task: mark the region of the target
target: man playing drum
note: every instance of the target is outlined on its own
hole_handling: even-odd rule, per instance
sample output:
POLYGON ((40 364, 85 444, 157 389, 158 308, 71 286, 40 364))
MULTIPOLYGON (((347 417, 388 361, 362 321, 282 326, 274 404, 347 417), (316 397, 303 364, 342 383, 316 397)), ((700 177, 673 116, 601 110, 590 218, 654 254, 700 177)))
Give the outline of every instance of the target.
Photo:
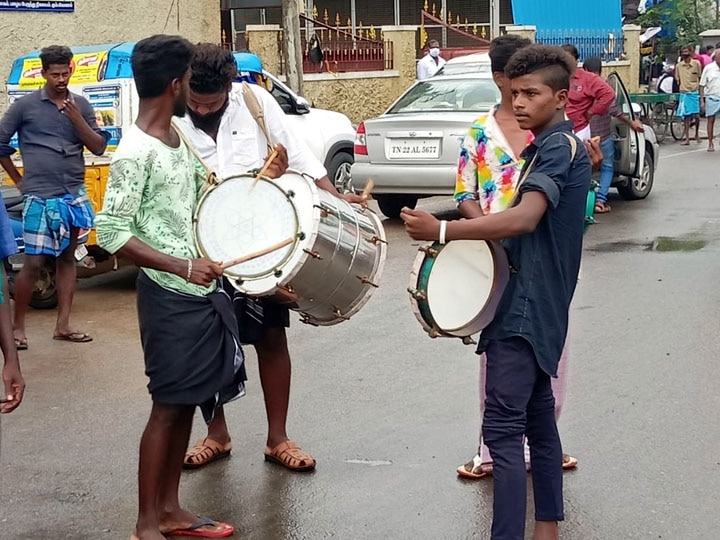
MULTIPOLYGON (((464 217, 469 219, 506 210, 514 195, 524 160, 519 156, 534 139, 533 132, 520 127, 513 111, 510 81, 505 75, 505 68, 510 58, 517 50, 530 44, 529 40, 518 36, 508 35, 493 39, 489 52, 494 80, 501 92, 501 103, 491 112, 475 121, 461 146, 455 195, 459 210, 464 217)), ((492 473, 492 461, 488 448, 481 440, 478 452, 471 460, 457 469, 459 476, 471 479, 479 479, 492 473)), ((567 345, 563 352, 558 368, 558 377, 552 379, 556 417, 559 418, 565 397, 567 345)), ((480 365, 481 416, 485 405, 486 358, 482 355, 480 365)), ((567 470, 577 467, 577 458, 563 454, 563 468, 567 470)), ((529 451, 526 444, 526 463, 529 469, 529 451)))
POLYGON ((200 405, 207 420, 219 404, 244 393, 244 366, 231 299, 217 284, 222 272, 220 264, 198 256, 192 224, 200 193, 206 185, 192 154, 171 125, 173 115, 182 116, 186 109, 190 62, 193 54, 193 45, 179 36, 157 35, 137 42, 132 55, 132 69, 140 101, 137 122, 127 131, 113 156, 103 209, 97 217, 98 243, 111 253, 120 253, 141 267, 137 283, 138 316, 149 391, 153 402, 149 419, 141 440, 139 466, 139 513, 132 540, 162 540, 167 536, 198 536, 218 538, 232 536, 234 529, 231 525, 197 517, 179 506, 178 491, 184 455, 188 445, 195 406, 200 405))
MULTIPOLYGON (((241 92, 233 89, 232 81, 239 75, 233 53, 212 44, 198 44, 192 65, 188 103, 189 115, 178 123, 210 168, 222 179, 263 167, 267 140, 245 104, 241 92)), ((257 353, 268 422, 265 457, 295 471, 313 470, 316 463, 313 457, 299 448, 287 435, 286 427, 291 377, 291 361, 287 344, 285 328, 289 326, 289 310, 287 299, 273 297, 256 301, 236 292, 226 280, 226 291, 236 294, 234 301, 242 343, 253 344, 257 353)), ((349 202, 361 203, 365 200, 359 195, 338 193, 321 164, 302 141, 286 127, 283 111, 269 92, 257 85, 250 85, 264 112, 265 123, 280 155, 285 155, 288 166, 315 179, 317 186, 349 202)), ((219 407, 208 427, 207 437, 199 441, 185 456, 185 467, 196 468, 229 454, 232 447, 223 409, 219 407)), ((285 170, 270 170, 266 175, 277 179, 285 170)))
POLYGON ((525 161, 517 189, 518 195, 505 211, 465 220, 442 222, 426 212, 404 208, 401 216, 411 237, 417 240, 502 240, 512 271, 493 321, 482 332, 477 352, 487 354, 486 402, 481 434, 493 458, 494 493, 492 533, 493 540, 521 540, 525 538, 527 482, 523 448, 524 436, 529 441, 535 508, 534 540, 558 540, 558 522, 564 519, 562 479, 562 449, 556 423, 551 378, 557 376, 558 364, 566 337, 569 308, 576 285, 582 251, 584 215, 591 174, 591 164, 587 153, 572 132, 572 123, 564 119, 571 76, 575 67, 570 57, 560 48, 543 45, 530 45, 517 51, 508 62, 505 72, 510 81, 514 112, 520 128, 534 132, 534 140, 520 155, 525 161))

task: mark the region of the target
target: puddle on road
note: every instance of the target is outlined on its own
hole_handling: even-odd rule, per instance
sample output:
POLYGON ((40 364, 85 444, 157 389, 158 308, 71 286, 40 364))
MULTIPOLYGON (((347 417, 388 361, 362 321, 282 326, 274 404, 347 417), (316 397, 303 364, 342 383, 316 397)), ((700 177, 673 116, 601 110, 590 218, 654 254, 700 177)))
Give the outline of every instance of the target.
POLYGON ((657 237, 652 244, 650 248, 651 251, 668 252, 684 251, 688 252, 693 251, 697 251, 703 248, 708 244, 708 240, 688 237, 683 238, 661 237, 657 237))
POLYGON ((664 236, 656 237, 652 242, 622 241, 599 244, 588 249, 589 251, 600 252, 608 252, 615 253, 620 252, 643 251, 670 252, 688 252, 699 251, 708 245, 709 240, 693 235, 679 237, 668 237, 664 236))

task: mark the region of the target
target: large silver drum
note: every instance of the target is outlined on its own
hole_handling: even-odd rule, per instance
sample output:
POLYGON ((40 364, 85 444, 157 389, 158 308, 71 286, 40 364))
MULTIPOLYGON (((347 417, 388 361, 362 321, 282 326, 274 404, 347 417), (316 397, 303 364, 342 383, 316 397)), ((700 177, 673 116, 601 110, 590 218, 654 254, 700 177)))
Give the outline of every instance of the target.
POLYGON ((226 269, 225 274, 236 289, 251 296, 268 296, 284 289, 294 292, 298 297, 296 310, 302 314, 302 321, 314 325, 334 325, 351 317, 367 302, 378 284, 384 265, 387 247, 386 236, 380 219, 372 211, 347 203, 316 187, 314 182, 295 172, 289 171, 278 179, 240 175, 226 179, 206 192, 200 200, 195 218, 196 239, 200 253, 214 261, 225 262, 289 241, 288 245, 264 255, 226 269))

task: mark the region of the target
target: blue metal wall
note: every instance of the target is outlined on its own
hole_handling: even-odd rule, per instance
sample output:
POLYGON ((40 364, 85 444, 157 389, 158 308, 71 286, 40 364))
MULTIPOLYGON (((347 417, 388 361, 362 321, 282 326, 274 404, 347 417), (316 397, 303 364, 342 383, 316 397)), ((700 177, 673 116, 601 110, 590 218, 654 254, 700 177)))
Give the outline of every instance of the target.
POLYGON ((527 25, 534 25, 540 30, 583 29, 604 29, 621 27, 621 0, 512 0, 514 20, 514 24, 527 25))

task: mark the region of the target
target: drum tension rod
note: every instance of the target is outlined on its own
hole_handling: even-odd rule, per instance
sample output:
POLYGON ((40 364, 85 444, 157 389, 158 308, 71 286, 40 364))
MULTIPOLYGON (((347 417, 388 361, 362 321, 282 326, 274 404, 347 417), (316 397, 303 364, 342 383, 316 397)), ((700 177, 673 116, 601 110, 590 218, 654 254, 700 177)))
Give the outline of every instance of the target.
POLYGON ((320 210, 321 216, 322 218, 326 218, 331 214, 335 215, 335 212, 334 212, 330 209, 322 205, 317 205, 317 204, 312 206, 320 210))
POLYGON ((427 298, 426 293, 423 291, 419 291, 418 289, 414 289, 408 286, 407 290, 410 295, 416 300, 426 300, 427 298))
POLYGON ((373 287, 377 288, 380 286, 379 285, 371 281, 367 276, 363 276, 357 275, 356 278, 360 280, 363 284, 367 284, 372 286, 373 287))
POLYGON ((295 193, 293 190, 288 190, 286 193, 287 198, 289 199, 294 198, 296 194, 295 193))
POLYGON ((434 258, 438 255, 439 251, 431 246, 424 246, 419 248, 419 251, 421 251, 425 253, 430 257, 434 258))
POLYGON ((333 306, 334 308, 334 312, 333 312, 336 317, 345 321, 349 320, 349 317, 343 316, 341 310, 337 306, 333 306))
POLYGON ((273 273, 274 277, 280 278, 283 274, 283 272, 281 269, 277 268, 275 268, 273 273))
POLYGON ((307 254, 315 259, 319 260, 323 260, 323 256, 320 256, 319 252, 314 250, 309 250, 308 248, 304 248, 303 251, 307 254))
POLYGON ((387 241, 381 238, 376 235, 375 235, 370 238, 365 240, 375 245, 377 245, 380 243, 388 245, 387 244, 389 243, 387 241))
POLYGON ((306 238, 306 236, 304 232, 300 231, 297 235, 298 239, 302 241, 304 241, 306 238))
POLYGON ((320 326, 319 325, 311 320, 311 318, 307 316, 303 316, 300 320, 301 323, 309 325, 316 327, 320 326))

